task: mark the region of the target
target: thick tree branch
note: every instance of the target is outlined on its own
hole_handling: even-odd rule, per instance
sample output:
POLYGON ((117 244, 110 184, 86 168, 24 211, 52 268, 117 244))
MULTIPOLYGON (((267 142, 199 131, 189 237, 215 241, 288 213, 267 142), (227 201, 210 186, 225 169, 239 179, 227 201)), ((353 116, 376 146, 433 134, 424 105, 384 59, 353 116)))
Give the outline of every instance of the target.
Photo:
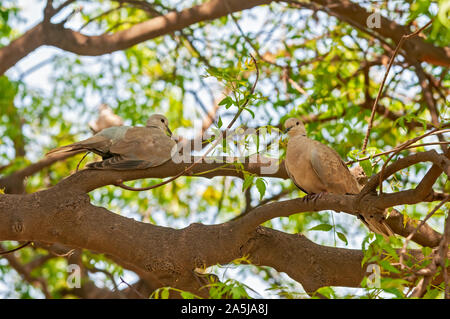
MULTIPOLYGON (((365 196, 363 201, 358 201, 358 195, 338 195, 326 194, 320 200, 312 201, 302 198, 267 204, 257 207, 241 218, 219 225, 209 225, 193 224, 186 228, 179 230, 142 223, 115 214, 103 208, 91 205, 85 192, 113 183, 118 177, 128 180, 146 177, 166 177, 184 169, 184 165, 170 162, 155 169, 125 172, 86 170, 80 171, 47 190, 27 195, 0 195, 0 240, 28 240, 62 244, 104 253, 137 270, 142 278, 149 276, 153 289, 155 285, 194 289, 200 287, 193 285, 193 268, 227 263, 250 252, 250 258, 256 263, 274 267, 280 271, 284 271, 302 283, 307 291, 312 291, 323 285, 358 286, 364 273, 360 265, 362 253, 357 251, 327 248, 310 243, 309 255, 300 254, 294 268, 290 254, 278 255, 284 250, 279 247, 285 245, 284 251, 292 251, 291 245, 305 247, 307 242, 306 238, 280 233, 257 226, 270 219, 302 212, 330 209, 356 215, 362 210, 384 208, 393 203, 402 204, 404 193, 376 195, 372 193, 365 196), (336 263, 346 263, 346 276, 334 277, 336 263), (293 244, 293 238, 303 243, 293 244), (266 248, 269 238, 272 246, 266 248), (344 254, 349 257, 341 259, 344 254), (311 271, 319 273, 311 275, 311 271)), ((411 220, 404 221, 401 214, 394 210, 386 221, 395 232, 407 237, 417 224, 411 220)), ((407 201, 411 204, 427 200, 433 200, 436 196, 429 196, 433 182, 443 169, 435 164, 419 186, 430 189, 424 198, 420 196, 408 196, 407 201)), ((422 245, 432 247, 439 243, 442 236, 425 224, 420 232, 411 239, 422 245)), ((386 172, 394 172, 399 168, 440 157, 437 153, 424 152, 421 156, 410 156, 399 165, 395 162, 386 168, 386 172)), ((196 174, 208 168, 207 177, 223 174, 240 177, 240 170, 220 168, 220 164, 198 164, 196 174), (219 169, 211 173, 212 168, 219 169)), ((244 164, 246 170, 260 170, 261 164, 244 164)), ((280 170, 268 176, 286 178, 286 171, 280 170)))
MULTIPOLYGON (((127 181, 145 178, 163 178, 177 175, 195 162, 200 157, 191 157, 189 156, 186 163, 175 163, 171 161, 157 167, 144 170, 117 171, 95 170, 82 170, 70 176, 59 183, 57 187, 70 188, 83 192, 89 192, 97 188, 108 185, 114 185, 118 180, 127 181)), ((243 177, 243 170, 264 177, 276 177, 286 179, 288 178, 283 162, 278 164, 279 159, 259 157, 260 161, 250 162, 248 158, 241 168, 239 163, 234 164, 227 162, 234 160, 231 157, 219 158, 220 163, 214 163, 212 157, 206 157, 206 163, 202 162, 196 165, 190 172, 185 172, 187 176, 195 176, 209 178, 217 176, 228 176, 243 177), (268 169, 272 164, 275 169, 273 171, 268 169), (269 170, 265 174, 265 169, 269 170)))
MULTIPOLYGON (((91 205, 87 196, 68 189, 64 192, 55 192, 51 189, 33 194, 25 195, 0 195, 0 240, 33 240, 67 245, 104 253, 115 257, 149 274, 167 273, 165 277, 160 277, 161 284, 177 287, 179 278, 183 278, 190 274, 194 268, 227 263, 250 252, 250 259, 257 264, 269 266, 288 273, 291 277, 300 280, 308 291, 314 290, 323 285, 346 286, 358 286, 364 273, 361 267, 362 251, 320 246, 310 242, 302 236, 285 234, 277 231, 260 227, 250 229, 248 224, 249 218, 243 218, 237 221, 218 225, 209 225, 193 224, 183 229, 173 229, 140 222, 115 214, 103 208, 91 205), (338 269, 343 269, 344 275, 336 276, 338 269), (291 254, 298 248, 301 253, 291 254), (341 263, 343 267, 335 267, 341 263)), ((343 208, 350 204, 352 196, 343 196, 329 195, 311 207, 303 205, 302 209, 325 206, 332 200, 343 208), (337 202, 339 197, 343 198, 342 202, 337 202)), ((294 213, 299 211, 298 205, 303 199, 290 201, 286 207, 294 213)), ((337 209, 333 205, 329 204, 328 208, 337 209)), ((281 211, 280 207, 276 207, 277 211, 281 211)))

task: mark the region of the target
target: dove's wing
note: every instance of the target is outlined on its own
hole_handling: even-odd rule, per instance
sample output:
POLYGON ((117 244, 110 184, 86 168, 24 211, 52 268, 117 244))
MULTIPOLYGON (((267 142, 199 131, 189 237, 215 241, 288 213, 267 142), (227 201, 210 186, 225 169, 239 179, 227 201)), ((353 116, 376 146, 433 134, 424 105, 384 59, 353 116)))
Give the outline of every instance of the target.
POLYGON ((310 150, 310 163, 315 172, 323 184, 326 185, 328 192, 338 194, 355 194, 359 193, 359 187, 355 178, 351 174, 349 170, 336 151, 321 143, 313 140, 310 140, 312 144, 310 150))
POLYGON ((295 178, 291 173, 287 164, 287 162, 286 160, 285 165, 286 171, 289 177, 296 186, 305 193, 308 194, 308 192, 304 189, 296 182, 295 178))
POLYGON ((136 169, 141 169, 158 166, 170 160, 172 148, 176 143, 166 135, 164 131, 158 128, 150 127, 133 127, 128 130, 122 138, 116 141, 111 145, 110 150, 115 156, 101 163, 93 164, 88 167, 100 169, 115 169, 119 170, 136 169))
POLYGON ((311 140, 305 137, 299 136, 291 137, 288 143, 285 164, 289 175, 294 184, 306 193, 311 194, 325 192, 327 191, 326 186, 320 179, 312 167, 310 161, 310 156, 311 140))

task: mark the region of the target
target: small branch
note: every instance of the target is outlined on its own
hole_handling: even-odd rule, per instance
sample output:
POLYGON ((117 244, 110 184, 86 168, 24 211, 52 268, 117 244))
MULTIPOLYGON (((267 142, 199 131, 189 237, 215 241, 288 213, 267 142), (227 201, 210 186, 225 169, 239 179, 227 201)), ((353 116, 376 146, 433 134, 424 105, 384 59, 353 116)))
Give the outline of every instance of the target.
POLYGON ((425 29, 430 26, 433 20, 430 20, 426 25, 412 33, 407 35, 403 35, 396 47, 392 56, 390 60, 386 71, 384 77, 382 81, 377 95, 373 105, 371 114, 368 125, 367 131, 364 139, 362 148, 362 152, 365 153, 368 142, 369 137, 372 127, 375 114, 379 99, 382 93, 385 82, 389 73, 391 67, 400 49, 403 44, 403 42, 410 38, 415 36, 425 29))
MULTIPOLYGON (((399 149, 395 148, 388 151, 383 152, 361 158, 356 160, 350 161, 345 162, 346 165, 351 165, 355 163, 378 157, 389 154, 398 150, 399 149)), ((402 150, 415 148, 428 146, 437 145, 445 145, 450 144, 450 142, 432 142, 428 143, 424 143, 420 144, 412 145, 402 148, 402 150)))
POLYGON ((121 3, 119 6, 115 8, 112 8, 97 15, 98 16, 93 17, 83 24, 78 30, 79 33, 91 23, 96 20, 105 16, 113 12, 123 8, 121 3))
MULTIPOLYGON (((383 164, 383 165, 379 174, 379 183, 380 193, 382 193, 382 183, 385 178, 384 177, 384 171, 387 165, 393 157, 403 150, 404 149, 414 143, 428 136, 448 132, 450 132, 450 129, 440 130, 436 128, 418 137, 409 140, 396 147, 396 149, 388 158, 383 164)), ((431 155, 432 158, 436 153, 435 151, 435 153, 431 155)), ((448 175, 448 172, 445 173, 448 175)))
POLYGON ((444 298, 446 299, 450 299, 449 280, 448 270, 446 266, 446 263, 448 259, 449 246, 450 240, 450 213, 448 213, 446 218, 444 230, 444 234, 440 244, 438 253, 440 258, 439 263, 443 272, 444 284, 445 284, 444 293, 444 298))
POLYGON ((123 276, 120 276, 121 282, 122 283, 126 284, 126 285, 140 297, 143 299, 149 299, 143 295, 134 287, 126 282, 122 277, 123 276))
POLYGON ((65 0, 67 1, 63 2, 60 6, 53 10, 53 12, 52 16, 56 15, 58 13, 63 9, 76 1, 77 0, 65 0))
POLYGON ((42 67, 50 63, 54 62, 57 56, 55 55, 49 58, 45 59, 42 61, 31 67, 25 71, 23 72, 18 76, 19 80, 19 81, 23 81, 25 77, 38 70, 42 67))
MULTIPOLYGON (((375 189, 380 184, 380 180, 382 181, 384 180, 399 170, 403 169, 419 162, 430 161, 437 166, 441 168, 441 170, 448 169, 448 158, 446 162, 443 157, 447 156, 443 154, 439 154, 434 150, 429 150, 431 151, 422 152, 410 155, 403 158, 399 159, 391 165, 387 166, 388 160, 385 164, 380 172, 372 176, 369 181, 364 187, 361 191, 359 196, 361 197, 367 194, 375 189), (444 166, 442 165, 442 161, 445 161, 444 166)), ((408 146, 426 136, 443 132, 444 131, 450 131, 448 130, 441 130, 435 129, 431 131, 416 138, 410 140, 400 145, 398 149, 391 155, 389 159, 390 159, 404 147, 408 146)), ((446 172, 446 174, 450 172, 446 172)))
POLYGON ((90 152, 86 152, 83 156, 78 163, 76 167, 76 172, 78 172, 79 168, 79 167, 82 162, 87 156, 90 152))
POLYGON ((422 220, 415 230, 409 234, 406 238, 401 250, 400 251, 400 258, 399 262, 401 265, 402 269, 404 269, 404 260, 406 253, 406 249, 409 242, 413 237, 426 222, 435 212, 447 202, 449 201, 450 197, 450 196, 448 196, 438 204, 433 210, 428 213, 426 217, 422 220))
POLYGON ((106 270, 94 267, 91 266, 93 265, 85 265, 86 268, 88 272, 95 273, 102 273, 106 275, 111 281, 114 287, 114 291, 116 291, 120 292, 119 288, 118 290, 118 285, 115 280, 114 275, 107 271, 106 270))
POLYGON ((55 13, 55 11, 53 7, 53 0, 47 0, 46 7, 45 5, 44 12, 44 21, 45 23, 49 23, 51 18, 55 13))
POLYGON ((6 251, 0 251, 0 255, 5 255, 19 250, 26 247, 32 243, 32 241, 29 241, 13 249, 6 251))

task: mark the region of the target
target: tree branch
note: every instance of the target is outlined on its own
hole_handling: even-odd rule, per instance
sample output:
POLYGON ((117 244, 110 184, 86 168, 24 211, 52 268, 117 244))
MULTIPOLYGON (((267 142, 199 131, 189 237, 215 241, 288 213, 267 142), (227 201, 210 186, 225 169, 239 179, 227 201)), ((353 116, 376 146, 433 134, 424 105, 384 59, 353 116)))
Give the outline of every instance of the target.
MULTIPOLYGON (((373 13, 369 11, 357 4, 347 0, 315 0, 311 1, 320 5, 319 9, 323 10, 328 13, 335 16, 339 19, 344 21, 364 32, 369 33, 366 24, 367 18, 373 13)), ((410 39, 404 46, 403 49, 407 58, 423 62, 427 62, 434 65, 438 65, 446 67, 450 67, 450 49, 438 47, 424 41, 423 38, 418 37, 410 39)), ((396 43, 400 41, 403 35, 411 32, 409 27, 398 24, 394 21, 381 16, 380 21, 380 28, 370 29, 384 38, 391 39, 396 43)), ((303 3, 290 0, 284 1, 301 7, 303 3)))
MULTIPOLYGON (((179 287, 178 279, 185 277, 187 271, 217 264, 224 264, 248 254, 255 264, 270 266, 280 271, 284 271, 303 284, 306 290, 312 291, 323 285, 345 286, 358 287, 364 273, 361 267, 362 251, 356 250, 320 246, 311 242, 303 236, 291 235, 261 227, 252 228, 256 223, 250 220, 251 213, 237 221, 216 225, 193 224, 183 229, 175 229, 139 222, 113 213, 103 208, 90 205, 88 196, 69 189, 56 192, 52 189, 26 195, 0 195, 0 240, 29 240, 57 243, 104 253, 133 266, 148 274, 167 274, 159 277, 161 286, 179 287)), ((301 206, 303 199, 282 202, 277 206, 268 206, 284 214, 289 209, 293 213, 306 209, 321 207, 351 209, 352 196, 327 195, 323 200, 319 200, 316 204, 305 203, 301 206)))
MULTIPOLYGON (((59 24, 53 24, 43 21, 7 46, 0 49, 0 76, 7 70, 32 51, 43 45, 51 45, 72 53, 88 56, 96 56, 126 49, 144 41, 149 40, 179 30, 196 23, 215 19, 227 15, 229 11, 222 0, 212 0, 210 1, 178 12, 174 11, 170 12, 165 15, 156 17, 133 26, 128 29, 111 34, 105 34, 98 36, 87 36, 81 33, 66 28, 59 24)), ((227 0, 232 12, 242 11, 256 6, 270 3, 273 0, 251 0, 247 1, 227 0)))

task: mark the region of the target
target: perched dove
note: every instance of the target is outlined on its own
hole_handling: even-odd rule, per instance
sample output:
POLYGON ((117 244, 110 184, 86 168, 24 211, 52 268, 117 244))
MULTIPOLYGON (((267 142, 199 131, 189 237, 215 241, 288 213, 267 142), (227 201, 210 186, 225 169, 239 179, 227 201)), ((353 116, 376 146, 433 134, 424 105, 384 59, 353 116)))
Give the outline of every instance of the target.
MULTIPOLYGON (((311 139, 307 137, 305 128, 301 120, 294 118, 290 118, 285 123, 286 132, 288 132, 289 138, 287 147, 285 165, 287 173, 296 186, 309 195, 314 194, 319 196, 323 193, 342 194, 358 194, 362 188, 357 181, 336 151, 329 147, 317 141, 311 139)), ((363 214, 358 216, 371 231, 387 236, 393 235, 392 230, 382 220, 378 221, 363 214)))
POLYGON ((99 169, 111 169, 120 170, 143 169, 158 166, 168 161, 171 157, 171 151, 176 142, 170 137, 172 133, 168 127, 168 119, 162 115, 154 114, 148 120, 145 127, 116 126, 104 129, 90 138, 85 140, 51 150, 46 156, 51 156, 55 154, 69 152, 75 154, 85 152, 93 152, 103 157, 103 161, 91 163, 87 165, 88 168, 99 169))
POLYGON ((123 125, 123 121, 121 117, 115 114, 109 106, 105 104, 101 104, 99 107, 99 115, 97 119, 98 120, 93 120, 89 122, 89 126, 93 132, 94 134, 99 132, 109 127, 116 126, 121 126, 123 125))

